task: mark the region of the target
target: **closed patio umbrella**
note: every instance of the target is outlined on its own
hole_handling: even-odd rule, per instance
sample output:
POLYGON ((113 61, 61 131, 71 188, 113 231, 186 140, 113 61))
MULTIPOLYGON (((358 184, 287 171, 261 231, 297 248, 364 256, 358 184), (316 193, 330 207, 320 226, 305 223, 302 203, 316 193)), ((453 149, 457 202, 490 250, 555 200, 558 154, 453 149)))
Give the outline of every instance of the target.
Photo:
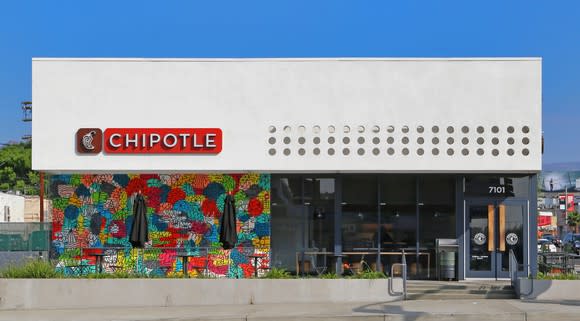
MULTIPOLYGON (((139 192, 135 197, 133 205, 133 219, 129 241, 134 248, 144 248, 145 244, 149 241, 147 216, 146 218, 147 209, 144 197, 139 192)), ((141 272, 143 263, 141 261, 141 267, 137 266, 137 270, 141 272)))
POLYGON ((146 245, 144 244, 149 241, 148 228, 148 224, 146 215, 147 209, 145 201, 143 196, 140 193, 135 196, 133 207, 133 214, 134 216, 132 224, 130 237, 129 240, 133 247, 138 248, 142 248, 146 245))
POLYGON ((231 195, 227 195, 225 201, 223 214, 220 220, 220 237, 219 239, 224 249, 230 249, 234 248, 237 242, 236 220, 235 203, 233 198, 231 195))

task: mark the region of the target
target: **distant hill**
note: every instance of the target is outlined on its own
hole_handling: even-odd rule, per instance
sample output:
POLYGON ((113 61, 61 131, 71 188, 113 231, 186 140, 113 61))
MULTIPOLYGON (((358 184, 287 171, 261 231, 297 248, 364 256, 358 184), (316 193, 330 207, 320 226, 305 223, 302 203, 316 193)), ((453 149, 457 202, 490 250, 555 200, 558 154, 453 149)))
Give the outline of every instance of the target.
POLYGON ((543 166, 542 170, 545 171, 580 171, 580 162, 565 162, 561 163, 557 163, 543 164, 543 166))

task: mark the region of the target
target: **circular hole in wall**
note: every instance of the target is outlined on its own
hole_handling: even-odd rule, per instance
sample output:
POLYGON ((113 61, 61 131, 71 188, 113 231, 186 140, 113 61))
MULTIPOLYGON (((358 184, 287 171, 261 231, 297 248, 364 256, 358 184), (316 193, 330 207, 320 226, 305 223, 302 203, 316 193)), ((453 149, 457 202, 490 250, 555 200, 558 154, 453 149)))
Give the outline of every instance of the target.
POLYGON ((529 142, 529 138, 525 137, 522 139, 522 143, 525 145, 529 144, 530 140, 529 142))
POLYGON ((469 127, 467 126, 463 126, 462 128, 462 132, 465 134, 467 134, 469 131, 469 127))
POLYGON ((494 133, 498 133, 499 131, 499 127, 497 126, 493 126, 491 130, 493 134, 494 133))
POLYGON ((364 137, 359 137, 357 140, 358 143, 360 144, 364 144, 365 142, 365 141, 364 137))
POLYGON ((409 142, 409 138, 407 137, 403 137, 401 141, 402 141, 403 144, 408 144, 409 142))
POLYGON ((448 149, 447 150, 447 155, 452 156, 454 154, 454 150, 450 148, 448 149))
POLYGON ((360 124, 357 128, 357 131, 360 133, 364 133, 365 129, 365 127, 361 125, 360 124))
POLYGON ((424 138, 422 137, 418 137, 417 139, 417 143, 421 145, 424 143, 424 138))
POLYGON ((402 154, 406 156, 407 155, 409 154, 409 149, 407 148, 403 148, 402 150, 402 154))
POLYGON ((284 126, 284 127, 283 129, 285 133, 290 133, 291 131, 291 127, 289 126, 284 126))
POLYGON ((510 148, 510 149, 507 150, 507 154, 510 156, 513 156, 515 154, 514 150, 510 148))
POLYGON ((327 152, 328 152, 328 155, 334 155, 335 153, 335 152, 334 148, 329 148, 327 152))
POLYGON ((349 133, 350 131, 350 127, 348 126, 344 126, 343 129, 344 134, 345 133, 349 133))
POLYGON ((299 137, 298 141, 300 145, 301 144, 304 144, 306 140, 304 137, 299 137))
POLYGON ((316 144, 320 144, 321 140, 320 137, 314 137, 313 139, 313 143, 316 144))
POLYGON ((499 144, 499 139, 497 137, 493 137, 495 138, 492 138, 492 144, 496 145, 499 144))
POLYGON ((484 133, 484 131, 485 131, 483 126, 478 126, 477 128, 477 132, 480 134, 484 133))
POLYGON ((509 145, 513 145, 515 142, 514 138, 513 137, 509 137, 507 140, 507 142, 509 145))
POLYGON ((300 134, 304 134, 306 130, 305 126, 302 125, 298 127, 298 133, 300 134))
POLYGON ((465 138, 462 138, 462 144, 467 145, 469 143, 469 139, 467 137, 463 137, 465 138))
POLYGON ((305 155, 305 150, 304 148, 300 148, 298 151, 298 154, 302 156, 305 155))
POLYGON ((424 127, 422 126, 418 126, 417 129, 418 134, 419 133, 423 133, 424 131, 424 127))
POLYGON ((328 132, 331 133, 335 133, 335 129, 336 130, 334 126, 330 125, 329 127, 328 125, 328 132))
POLYGON ((284 148, 283 154, 287 156, 290 155, 291 152, 290 149, 286 148, 285 150, 284 148))
POLYGON ((357 151, 357 153, 360 157, 361 156, 365 154, 365 150, 363 148, 359 148, 357 151))
POLYGON ((409 131, 409 127, 407 126, 403 126, 402 129, 403 134, 404 133, 408 133, 409 131))
POLYGON ((450 145, 454 143, 454 139, 452 137, 448 137, 447 139, 447 143, 450 145))
POLYGON ((268 140, 269 144, 273 144, 272 145, 276 143, 276 139, 274 137, 270 137, 268 140))
POLYGON ((387 151, 388 155, 394 155, 395 152, 393 148, 388 148, 387 151))
POLYGON ((462 155, 467 156, 469 154, 469 150, 465 148, 463 149, 462 150, 462 155))
POLYGON ((350 138, 348 137, 344 137, 343 140, 344 145, 345 144, 349 144, 350 142, 350 138))
POLYGON ((439 127, 437 126, 433 126, 432 129, 433 134, 434 133, 438 133, 439 131, 439 127))
POLYGON ((523 126, 522 128, 522 132, 527 134, 527 132, 528 134, 530 130, 528 126, 523 126))
POLYGON ((376 125, 372 127, 372 132, 375 133, 379 133, 380 131, 380 130, 379 126, 376 126, 376 125))
POLYGON ((290 144, 291 140, 290 137, 285 137, 283 140, 284 143, 286 144, 290 144))
POLYGON ((318 148, 314 148, 313 151, 314 156, 315 155, 319 155, 320 153, 320 149, 318 148))
POLYGON ((330 144, 334 144, 335 142, 335 138, 333 137, 329 137, 328 140, 329 145, 330 144))
POLYGON ((276 149, 272 148, 271 149, 270 148, 268 152, 270 156, 271 154, 272 156, 276 154, 276 149))
POLYGON ((448 126, 447 128, 447 132, 450 134, 454 132, 454 128, 452 126, 448 126))
POLYGON ((432 154, 435 155, 439 155, 439 149, 437 148, 433 148, 432 150, 432 154))
POLYGON ((388 145, 389 144, 393 144, 394 142, 394 138, 392 137, 388 137, 387 140, 388 145))
POLYGON ((477 139, 477 143, 481 145, 484 144, 485 141, 484 138, 480 137, 478 138, 477 139))
POLYGON ((424 154, 424 150, 422 148, 418 148, 420 149, 417 149, 417 154, 420 155, 420 156, 424 154))
POLYGON ((269 125, 268 130, 270 133, 275 133, 276 131, 276 127, 274 126, 270 126, 269 125))
POLYGON ((316 125, 314 126, 313 127, 313 133, 318 134, 319 134, 321 130, 320 126, 316 125))
POLYGON ((507 128, 507 132, 511 134, 515 132, 515 130, 513 126, 508 126, 507 128))
POLYGON ((343 151, 342 149, 343 155, 349 155, 350 151, 348 148, 344 148, 343 151))
POLYGON ((477 154, 481 156, 482 155, 484 155, 484 150, 480 148, 477 150, 477 154))
POLYGON ((498 156, 499 154, 499 150, 497 149, 493 149, 492 152, 493 157, 494 156, 498 156))
POLYGON ((374 137, 372 140, 373 144, 378 144, 380 143, 380 139, 378 137, 374 137))
POLYGON ((373 148, 372 153, 375 155, 379 155, 380 153, 380 152, 379 148, 373 148))
POLYGON ((439 143, 439 139, 437 137, 433 137, 435 138, 432 138, 432 144, 437 145, 439 143))
POLYGON ((529 154, 529 150, 528 149, 524 149, 523 148, 522 153, 524 156, 528 156, 529 154))
POLYGON ((394 126, 391 125, 387 127, 387 132, 392 133, 396 130, 395 129, 394 126))

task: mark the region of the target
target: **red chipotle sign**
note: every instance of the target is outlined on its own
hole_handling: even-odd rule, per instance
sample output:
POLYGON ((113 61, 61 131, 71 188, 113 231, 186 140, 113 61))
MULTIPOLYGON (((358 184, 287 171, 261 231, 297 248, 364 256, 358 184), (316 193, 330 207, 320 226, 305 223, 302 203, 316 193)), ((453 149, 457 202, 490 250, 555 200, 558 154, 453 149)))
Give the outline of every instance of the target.
MULTIPOLYGON (((102 140, 103 152, 110 154, 165 154, 169 153, 186 154, 217 154, 221 152, 222 148, 222 131, 218 128, 106 128, 102 136, 102 140)), ((78 140, 78 133, 77 135, 77 145, 84 143, 78 140)))
POLYGON ((202 154, 216 154, 221 152, 222 146, 222 131, 218 128, 109 128, 104 131, 104 151, 111 154, 116 153, 157 154, 167 153, 202 154))

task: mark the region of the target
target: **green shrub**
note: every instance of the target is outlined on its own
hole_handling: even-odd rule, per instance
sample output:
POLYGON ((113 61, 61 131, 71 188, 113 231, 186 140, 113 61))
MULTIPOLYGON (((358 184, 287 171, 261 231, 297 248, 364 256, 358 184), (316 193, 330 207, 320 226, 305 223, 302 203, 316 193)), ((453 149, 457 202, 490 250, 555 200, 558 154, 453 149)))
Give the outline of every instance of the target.
POLYGON ((37 278, 41 279, 54 278, 63 278, 63 273, 56 271, 55 267, 49 262, 46 261, 33 259, 27 261, 21 265, 10 265, 0 272, 0 278, 37 278))
POLYGON ((537 276, 537 279, 542 280, 580 280, 580 275, 578 275, 570 273, 554 274, 548 274, 539 272, 537 276))
POLYGON ((269 272, 265 274, 262 278, 269 279, 288 279, 292 278, 291 273, 282 268, 272 268, 269 272))
POLYGON ((382 279, 387 278, 387 275, 382 272, 368 271, 367 272, 366 270, 359 273, 357 273, 349 277, 349 278, 356 279, 382 279))
POLYGON ((98 279, 119 279, 140 278, 154 278, 154 276, 150 276, 142 273, 138 273, 122 271, 116 271, 118 272, 108 273, 92 273, 85 276, 79 276, 79 278, 98 279))
POLYGON ((319 276, 321 277, 319 278, 324 279, 337 279, 340 277, 335 273, 326 273, 319 276))

